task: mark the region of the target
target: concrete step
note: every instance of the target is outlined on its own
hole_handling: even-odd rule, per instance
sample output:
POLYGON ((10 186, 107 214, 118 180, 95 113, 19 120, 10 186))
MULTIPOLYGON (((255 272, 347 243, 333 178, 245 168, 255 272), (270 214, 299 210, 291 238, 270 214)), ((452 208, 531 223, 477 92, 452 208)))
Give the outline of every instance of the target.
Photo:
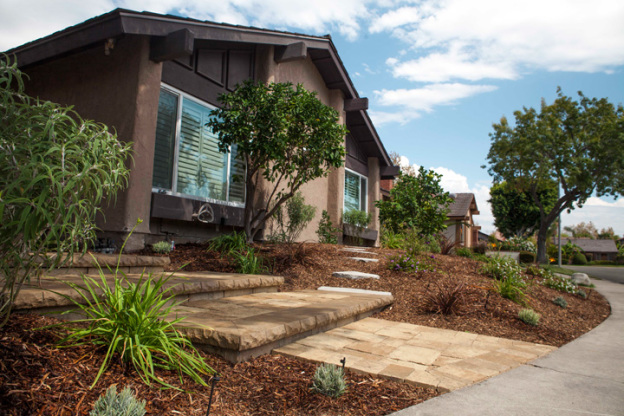
MULTIPOLYGON (((205 272, 190 272, 186 273, 178 272, 166 285, 171 291, 177 301, 203 301, 257 293, 276 292, 278 288, 284 281, 283 277, 266 275, 249 275, 229 273, 205 272)), ((74 309, 73 303, 64 296, 79 301, 83 301, 82 297, 64 282, 71 282, 76 284, 83 285, 82 279, 79 275, 69 274, 68 275, 44 276, 41 280, 41 285, 34 279, 22 288, 16 300, 14 308, 15 311, 30 311, 37 313, 59 312, 74 309)), ((141 274, 126 274, 128 281, 135 283, 141 279, 141 274)), ((107 275, 107 283, 112 287, 114 280, 113 275, 107 275)), ((99 283, 100 277, 92 276, 99 283)), ((154 274, 155 278, 162 274, 154 274)))
MULTIPOLYGON (((112 274, 109 268, 114 270, 119 265, 118 270, 125 273, 138 274, 144 272, 163 273, 166 266, 170 265, 170 259, 166 256, 151 256, 128 254, 116 254, 88 253, 82 256, 80 255, 74 255, 70 261, 66 263, 60 268, 47 272, 46 275, 53 276, 82 275, 80 274, 98 275, 100 269, 106 274, 112 274)), ((57 254, 51 254, 50 257, 54 258, 57 254)))
POLYGON ((306 290, 294 292, 263 293, 227 298, 211 301, 201 301, 189 302, 177 307, 171 318, 184 317, 183 321, 178 324, 178 328, 189 337, 196 347, 218 354, 232 362, 238 362, 270 352, 274 349, 291 343, 308 336, 344 325, 367 317, 391 304, 394 300, 391 294, 381 293, 355 293, 326 290, 306 290))

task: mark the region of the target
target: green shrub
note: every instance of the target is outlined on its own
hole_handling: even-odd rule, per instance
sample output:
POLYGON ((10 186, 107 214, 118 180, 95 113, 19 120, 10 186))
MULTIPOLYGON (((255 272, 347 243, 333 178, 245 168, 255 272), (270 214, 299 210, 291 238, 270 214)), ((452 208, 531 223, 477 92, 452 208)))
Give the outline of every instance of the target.
POLYGON ((321 364, 314 373, 312 389, 317 392, 336 399, 346 392, 346 385, 344 372, 342 368, 331 364, 321 364))
POLYGON ((436 271, 435 264, 426 258, 421 258, 410 253, 400 253, 389 257, 387 268, 393 271, 401 271, 410 273, 414 273, 426 271, 436 271))
POLYGON ((166 241, 161 241, 152 245, 152 250, 154 253, 163 254, 167 254, 171 252, 171 243, 170 243, 166 241))
POLYGON ((540 315, 534 311, 530 309, 522 309, 518 314, 519 319, 525 323, 530 325, 537 326, 539 323, 540 315))
POLYGON ((501 295, 501 296, 521 305, 525 305, 525 299, 526 295, 523 291, 524 288, 526 288, 526 283, 520 279, 514 277, 510 277, 494 282, 494 290, 501 295))
POLYGON ((538 277, 544 278, 548 278, 554 275, 553 274, 550 270, 549 270, 542 268, 537 265, 533 264, 526 266, 525 272, 526 274, 538 277))
POLYGON ((405 234, 400 232, 396 233, 392 231, 388 228, 384 226, 382 226, 380 237, 381 246, 384 248, 393 249, 406 249, 406 238, 405 234))
POLYGON ((507 257, 492 257, 487 260, 486 264, 481 267, 481 272, 497 280, 502 280, 512 278, 512 279, 521 280, 521 274, 522 270, 516 261, 507 257))
POLYGON ((338 240, 337 236, 340 232, 339 228, 333 226, 332 222, 328 213, 326 210, 322 210, 322 215, 316 234, 318 235, 319 243, 330 244, 337 244, 338 240))
POLYGON ((552 275, 548 277, 544 280, 542 284, 547 287, 557 290, 561 292, 573 294, 577 292, 577 287, 570 279, 556 275, 552 274, 552 275))
POLYGON ((417 256, 421 254, 430 251, 429 245, 425 236, 422 235, 418 230, 414 229, 410 229, 403 232, 405 236, 405 248, 409 254, 413 256, 417 256))
POLYGON ((425 251, 436 254, 441 253, 441 245, 439 239, 434 236, 427 236, 423 238, 423 239, 426 246, 426 250, 425 251))
POLYGON ((236 264, 238 273, 247 274, 263 274, 268 272, 268 268, 265 266, 263 258, 258 256, 253 248, 249 248, 246 252, 234 252, 234 260, 236 264))
POLYGON ((483 242, 479 242, 478 244, 470 248, 475 254, 480 254, 485 255, 485 254, 487 250, 487 243, 483 242))
POLYGON ((534 263, 536 257, 534 253, 526 251, 521 251, 519 254, 519 261, 522 263, 527 264, 534 263))
POLYGON ((225 255, 229 256, 236 252, 240 252, 245 250, 247 246, 246 237, 245 233, 241 231, 242 232, 234 232, 230 234, 223 234, 211 240, 210 241, 208 248, 209 251, 214 251, 219 252, 222 256, 225 255))
POLYGON ((473 254, 473 252, 469 249, 471 248, 463 247, 457 247, 455 250, 455 254, 459 255, 458 256, 471 258, 473 254))
POLYGON ((525 251, 530 252, 534 254, 536 253, 536 248, 534 243, 526 239, 521 237, 511 237, 505 241, 500 244, 500 250, 507 251, 513 251, 518 252, 525 251))
POLYGON ((22 285, 34 276, 38 276, 44 267, 55 268, 70 260, 74 253, 84 252, 96 236, 95 220, 105 200, 114 201, 116 193, 126 185, 130 173, 126 163, 131 151, 131 143, 120 143, 115 135, 105 125, 83 119, 69 107, 29 97, 25 94, 23 75, 15 62, 11 63, 5 55, 0 56, 0 276, 0 327, 6 323, 22 285))
POLYGON ((584 299, 587 299, 588 295, 587 294, 584 290, 580 289, 579 288, 576 294, 580 297, 584 299))
POLYGON ((86 318, 69 324, 57 325, 68 330, 69 334, 60 341, 61 346, 75 346, 89 343, 104 347, 107 351, 105 357, 92 385, 95 385, 113 358, 117 357, 124 362, 130 362, 141 378, 148 386, 153 380, 167 387, 172 387, 155 375, 155 368, 177 371, 181 382, 183 373, 189 376, 196 382, 206 386, 203 375, 215 373, 213 369, 207 365, 188 339, 179 333, 174 327, 182 318, 166 321, 175 306, 174 295, 166 296, 170 289, 166 287, 173 275, 162 275, 155 281, 151 272, 146 279, 143 273, 137 283, 130 282, 125 274, 117 269, 110 270, 114 273, 107 276, 99 267, 99 281, 87 275, 82 276, 83 285, 67 282, 67 284, 79 293, 84 304, 66 296, 86 318), (109 279, 114 279, 113 289, 109 285, 109 279))
POLYGON ((137 400, 131 390, 127 386, 119 393, 117 393, 116 386, 112 384, 106 391, 104 395, 100 396, 96 402, 95 402, 93 410, 89 413, 89 416, 144 416, 146 413, 144 400, 137 400))
POLYGON ((370 223, 372 219, 371 214, 364 211, 360 210, 351 209, 344 212, 343 215, 343 223, 346 224, 351 225, 357 228, 366 228, 370 223))
POLYGON ((287 200, 285 204, 286 208, 286 214, 285 216, 280 206, 275 212, 275 222, 277 225, 277 231, 269 236, 269 240, 291 243, 297 240, 303 230, 314 218, 317 209, 313 206, 305 204, 305 199, 300 191, 291 198, 287 200))
POLYGON ((591 265, 612 265, 616 264, 616 262, 609 260, 594 260, 589 263, 591 265))
POLYGON ((560 296, 552 300, 555 305, 562 307, 560 308, 566 308, 568 305, 567 301, 562 297, 560 296))
POLYGON ((574 253, 572 259, 572 264, 577 265, 586 265, 587 263, 587 259, 583 253, 577 252, 578 253, 574 253))

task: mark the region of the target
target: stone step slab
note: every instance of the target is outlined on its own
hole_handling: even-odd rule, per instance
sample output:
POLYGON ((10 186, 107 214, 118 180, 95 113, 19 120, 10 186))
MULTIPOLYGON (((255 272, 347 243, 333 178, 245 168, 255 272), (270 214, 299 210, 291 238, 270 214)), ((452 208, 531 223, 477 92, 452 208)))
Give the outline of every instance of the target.
POLYGON ((170 318, 185 317, 176 327, 184 334, 188 336, 196 347, 219 354, 231 362, 238 362, 267 353, 276 348, 293 342, 300 338, 341 326, 354 321, 365 318, 391 304, 394 300, 391 294, 357 293, 329 291, 305 290, 294 292, 262 293, 226 298, 210 301, 191 301, 175 308, 170 318))
MULTIPOLYGON (((276 292, 278 288, 284 281, 283 277, 267 275, 249 275, 230 273, 204 272, 191 272, 185 273, 179 272, 164 286, 169 289, 177 301, 187 301, 206 300, 266 292, 276 292)), ((34 279, 23 286, 16 300, 14 308, 16 311, 29 310, 41 313, 72 309, 74 304, 66 297, 81 302, 85 302, 80 295, 64 282, 69 282, 84 286, 82 278, 78 275, 71 274, 63 276, 43 276, 40 283, 34 279)), ((142 274, 132 274, 125 274, 129 282, 136 283, 141 280, 142 274)), ((111 288, 114 284, 114 276, 106 275, 107 282, 111 288)), ((100 284, 101 280, 100 276, 91 276, 100 284)), ((119 273, 118 278, 124 278, 119 273)), ((159 273, 153 277, 160 277, 159 273)), ((143 275, 143 280, 147 276, 143 275)))
POLYGON ((375 274, 365 273, 357 271, 341 271, 339 272, 334 272, 333 271, 332 276, 342 278, 346 278, 355 280, 360 279, 379 279, 380 277, 379 275, 375 274))
POLYGON ((360 262, 368 263, 373 262, 375 263, 380 261, 377 259, 372 258, 354 257, 349 257, 349 259, 354 260, 360 262))

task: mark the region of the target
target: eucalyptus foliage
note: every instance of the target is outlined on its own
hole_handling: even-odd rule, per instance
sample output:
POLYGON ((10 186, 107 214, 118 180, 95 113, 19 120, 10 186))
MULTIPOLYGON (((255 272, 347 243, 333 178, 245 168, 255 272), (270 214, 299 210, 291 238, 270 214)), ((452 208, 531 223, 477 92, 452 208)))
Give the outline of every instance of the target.
POLYGON ((561 212, 582 206, 594 193, 598 196, 618 196, 624 194, 624 108, 620 105, 616 107, 605 99, 587 98, 580 91, 578 102, 566 96, 558 89, 558 98, 550 105, 543 101, 539 111, 526 107, 514 113, 515 122, 512 126, 505 117, 493 125, 494 132, 490 134, 491 147, 487 157, 489 165, 488 171, 496 183, 504 181, 517 183, 521 181, 523 190, 531 195, 540 213, 537 256, 540 263, 546 263, 546 242, 548 229, 561 212), (538 196, 538 192, 544 185, 552 182, 560 183, 561 194, 551 206, 544 204, 538 196))
POLYGON ((236 145, 246 162, 246 178, 238 178, 245 181, 246 193, 244 221, 247 240, 250 244, 264 224, 286 201, 294 196, 303 184, 320 177, 326 176, 331 168, 343 166, 345 151, 343 144, 346 128, 339 123, 338 113, 332 108, 321 103, 314 92, 309 92, 300 84, 294 87, 289 83, 275 83, 265 84, 246 81, 233 92, 219 97, 224 106, 213 111, 214 116, 208 124, 219 138, 219 149, 225 153, 232 145, 236 145))
POLYGON ((0 55, 0 275, 5 276, 0 282, 0 326, 6 323, 14 301, 25 281, 40 273, 43 267, 53 268, 71 259, 73 253, 86 250, 87 243, 95 238, 94 222, 103 198, 114 199, 116 194, 127 182, 129 171, 124 164, 130 152, 130 144, 121 144, 105 125, 83 119, 70 108, 32 98, 24 94, 24 77, 15 63, 0 55))
POLYGON ((447 218, 448 207, 452 200, 448 192, 444 191, 440 184, 442 175, 438 174, 431 170, 426 170, 421 166, 416 176, 401 174, 390 192, 390 200, 384 201, 377 201, 376 205, 379 209, 380 219, 385 227, 394 232, 398 232, 405 229, 415 229, 424 235, 434 235, 446 228, 445 222, 447 218))

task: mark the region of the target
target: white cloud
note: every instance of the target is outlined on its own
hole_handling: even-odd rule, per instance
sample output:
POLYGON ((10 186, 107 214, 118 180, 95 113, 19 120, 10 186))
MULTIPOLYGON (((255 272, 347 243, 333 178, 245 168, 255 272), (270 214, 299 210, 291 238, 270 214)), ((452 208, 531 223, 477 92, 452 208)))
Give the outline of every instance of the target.
POLYGON ((393 113, 376 113, 375 123, 382 124, 388 122, 400 122, 404 123, 418 117, 424 112, 428 113, 432 111, 434 107, 445 105, 453 105, 459 100, 478 94, 495 90, 496 86, 486 85, 473 85, 454 83, 447 83, 445 84, 435 84, 427 85, 421 88, 413 89, 380 90, 374 91, 377 103, 382 106, 386 106, 399 107, 399 110, 393 113))
POLYGON ((595 197, 590 197, 582 208, 577 208, 569 213, 566 212, 562 213, 562 226, 572 226, 584 222, 593 222, 598 230, 605 228, 612 227, 617 235, 624 236, 624 199, 612 200, 607 200, 595 197))
POLYGON ((520 2, 493 0, 449 0, 441 2, 436 0, 424 0, 416 6, 387 11, 373 20, 369 28, 370 32, 388 31, 411 46, 413 50, 426 54, 415 59, 409 59, 395 67, 395 75, 414 80, 439 82, 454 79, 472 80, 486 78, 508 79, 516 77, 525 72, 539 69, 553 71, 610 72, 616 66, 624 64, 624 3, 620 0, 598 0, 590 4, 583 0, 527 0, 520 2))

